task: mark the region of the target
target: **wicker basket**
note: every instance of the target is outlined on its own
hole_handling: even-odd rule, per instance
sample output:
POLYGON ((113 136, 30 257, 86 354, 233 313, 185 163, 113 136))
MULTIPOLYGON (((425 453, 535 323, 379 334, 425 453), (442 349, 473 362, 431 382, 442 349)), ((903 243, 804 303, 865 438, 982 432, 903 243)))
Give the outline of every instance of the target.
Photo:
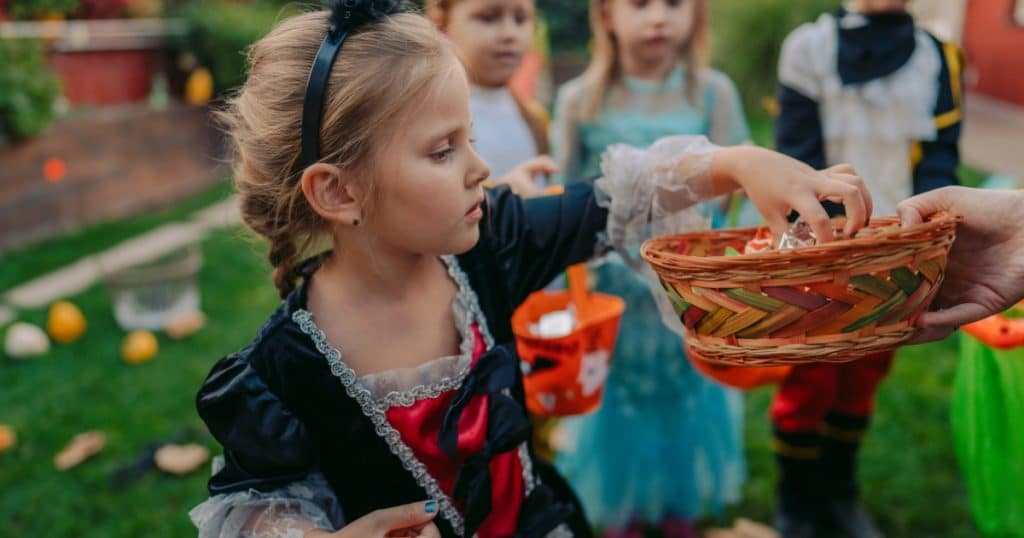
POLYGON ((854 238, 816 246, 732 256, 724 255, 729 246, 742 253, 747 242, 764 228, 712 231, 663 237, 647 241, 640 251, 659 276, 663 286, 686 329, 687 351, 702 359, 720 364, 762 366, 822 362, 845 362, 895 348, 915 335, 914 321, 928 308, 942 281, 958 218, 942 213, 919 225, 900 229, 897 217, 875 219, 854 238))

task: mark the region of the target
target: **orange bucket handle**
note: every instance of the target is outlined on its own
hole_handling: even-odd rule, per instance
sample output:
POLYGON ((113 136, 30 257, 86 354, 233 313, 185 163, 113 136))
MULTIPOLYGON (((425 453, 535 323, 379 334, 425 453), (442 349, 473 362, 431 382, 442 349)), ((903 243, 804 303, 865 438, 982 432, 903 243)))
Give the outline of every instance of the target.
POLYGON ((572 303, 575 305, 577 320, 581 323, 587 318, 589 311, 589 293, 587 278, 587 267, 583 264, 576 264, 567 268, 567 278, 569 291, 572 303))

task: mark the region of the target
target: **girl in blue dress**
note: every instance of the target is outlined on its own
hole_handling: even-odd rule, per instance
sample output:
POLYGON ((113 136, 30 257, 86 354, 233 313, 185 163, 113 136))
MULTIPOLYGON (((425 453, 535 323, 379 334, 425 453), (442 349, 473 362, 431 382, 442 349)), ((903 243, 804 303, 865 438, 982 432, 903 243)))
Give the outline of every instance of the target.
MULTIPOLYGON (((739 500, 746 471, 742 442, 742 396, 698 374, 685 357, 680 336, 666 328, 644 276, 615 255, 594 269, 597 290, 622 297, 627 304, 601 408, 595 414, 563 422, 564 447, 556 462, 579 494, 592 522, 612 535, 641 533, 645 525, 657 524, 667 536, 690 536, 693 520, 739 500)), ((698 133, 723 146, 745 143, 751 138, 736 89, 727 76, 704 66, 708 39, 708 8, 706 0, 592 0, 590 5, 595 54, 586 72, 559 89, 552 129, 553 154, 567 181, 598 177, 601 173, 601 156, 607 147, 617 143, 646 148, 663 136, 698 133)), ((723 220, 722 204, 714 201, 705 204, 707 224, 720 225, 723 220)))

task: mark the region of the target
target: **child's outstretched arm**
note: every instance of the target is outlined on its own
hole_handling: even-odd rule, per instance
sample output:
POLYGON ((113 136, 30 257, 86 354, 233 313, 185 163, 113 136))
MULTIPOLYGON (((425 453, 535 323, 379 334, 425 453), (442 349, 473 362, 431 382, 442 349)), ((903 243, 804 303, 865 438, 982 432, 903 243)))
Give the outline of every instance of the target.
POLYGON ((871 215, 871 195, 850 166, 841 165, 820 172, 788 156, 757 147, 720 148, 697 136, 675 136, 662 139, 646 150, 620 145, 609 147, 602 160, 603 177, 596 185, 609 199, 602 204, 609 207, 608 234, 614 246, 637 268, 644 265, 635 254, 637 243, 649 237, 693 230, 701 226, 703 216, 695 205, 699 202, 743 188, 778 238, 788 227, 787 217, 794 209, 810 224, 821 241, 835 239, 827 214, 819 202, 827 200, 846 205, 849 218, 843 233, 848 236, 856 232, 871 215))
POLYGON ((788 227, 787 216, 795 210, 812 228, 820 241, 830 241, 835 239, 829 217, 820 202, 825 200, 844 205, 847 219, 843 233, 848 238, 862 227, 871 216, 872 202, 866 186, 850 165, 840 165, 820 171, 780 153, 757 147, 736 147, 720 149, 713 158, 711 172, 714 190, 743 188, 769 224, 775 237, 780 237, 788 227))
MULTIPOLYGON (((707 223, 697 203, 743 187, 779 237, 788 227, 786 218, 793 209, 800 213, 824 242, 834 238, 830 222, 819 201, 828 200, 846 204, 849 218, 844 234, 851 235, 863 225, 871 213, 871 199, 864 185, 849 166, 839 166, 822 172, 778 153, 754 147, 719 148, 700 136, 667 137, 645 150, 623 145, 611 146, 603 157, 602 170, 604 175, 593 189, 581 183, 566 189, 565 195, 522 200, 501 188, 489 193, 483 240, 475 251, 489 251, 495 268, 501 273, 502 293, 512 306, 519 304, 530 293, 542 287, 571 264, 583 262, 613 246, 636 267, 644 267, 636 255, 639 242, 653 236, 703 229, 707 223), (605 232, 609 241, 598 240, 605 232)), ((495 297, 493 304, 506 302, 495 297)))

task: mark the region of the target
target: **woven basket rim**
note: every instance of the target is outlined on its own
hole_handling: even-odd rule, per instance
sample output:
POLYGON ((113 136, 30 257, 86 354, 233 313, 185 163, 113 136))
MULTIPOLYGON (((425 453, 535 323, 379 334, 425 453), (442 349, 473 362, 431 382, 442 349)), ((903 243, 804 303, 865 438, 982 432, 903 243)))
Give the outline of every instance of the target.
MULTIPOLYGON (((663 245, 688 239, 736 236, 742 237, 755 235, 759 229, 767 229, 766 225, 751 227, 716 230, 669 235, 647 240, 641 245, 641 255, 648 263, 660 267, 668 261, 680 264, 694 263, 700 265, 715 264, 724 269, 736 269, 757 264, 798 259, 804 257, 839 256, 849 251, 869 249, 877 251, 885 247, 895 247, 919 243, 931 237, 945 234, 963 219, 959 216, 944 212, 933 214, 926 222, 907 227, 901 227, 875 234, 830 242, 818 245, 781 250, 775 249, 734 256, 716 256, 680 254, 663 249, 663 245)), ((869 227, 877 229, 900 224, 900 219, 894 216, 871 219, 869 227)))

